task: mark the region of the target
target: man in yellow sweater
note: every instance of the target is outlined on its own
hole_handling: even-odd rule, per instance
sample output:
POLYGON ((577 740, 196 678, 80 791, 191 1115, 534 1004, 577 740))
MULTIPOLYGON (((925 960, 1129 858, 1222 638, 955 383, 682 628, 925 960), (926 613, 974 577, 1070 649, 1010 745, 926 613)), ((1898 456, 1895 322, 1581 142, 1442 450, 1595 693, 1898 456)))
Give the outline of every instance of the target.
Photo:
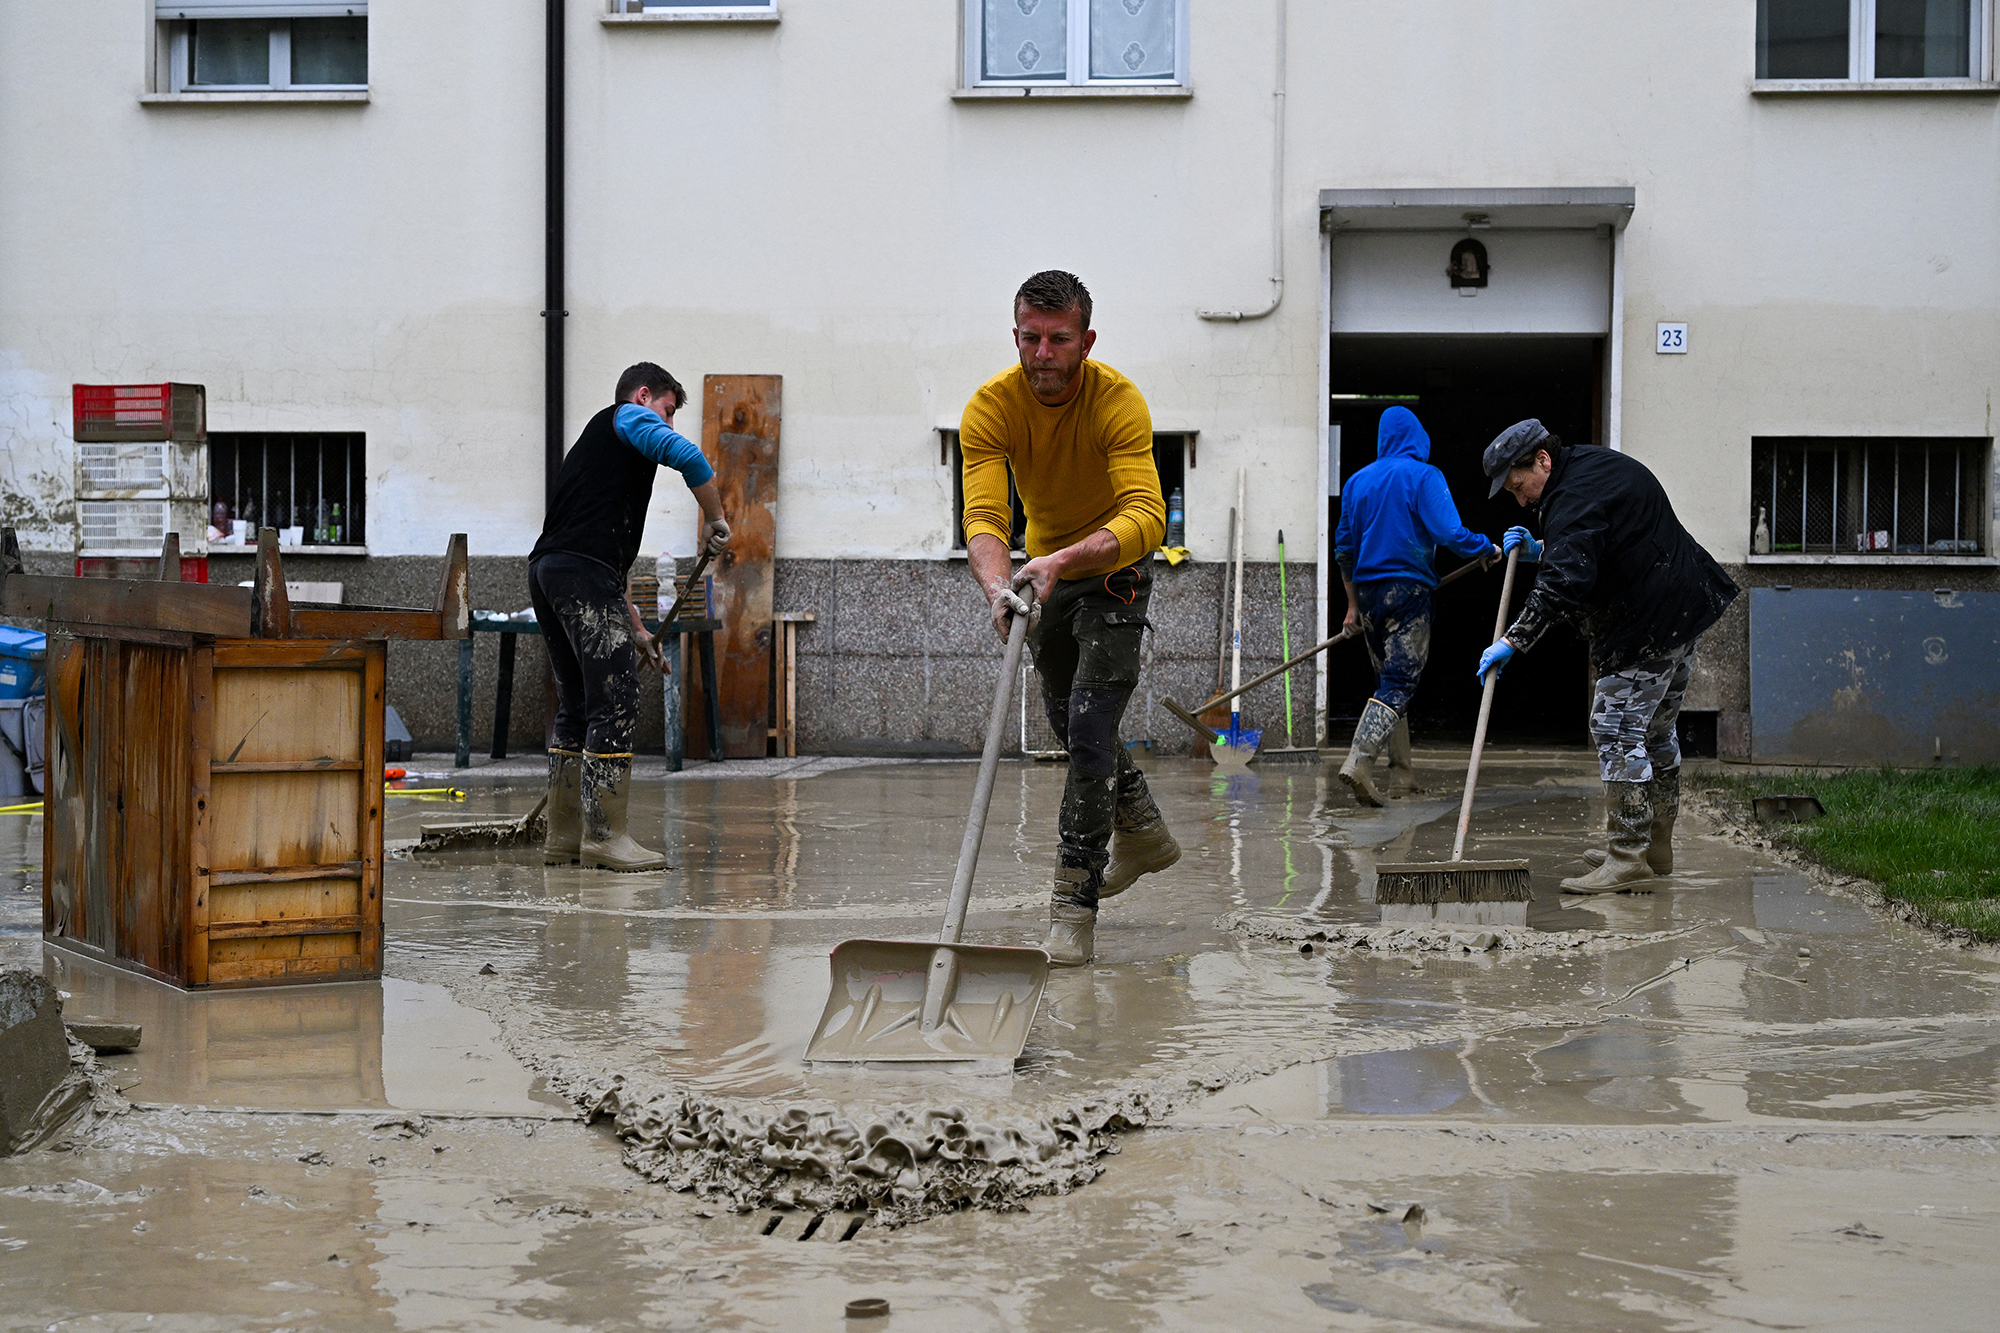
POLYGON ((1117 732, 1137 677, 1152 579, 1147 560, 1164 536, 1165 510, 1153 457, 1150 412, 1137 388, 1115 370, 1086 358, 1095 340, 1089 292, 1073 274, 1050 270, 1029 277, 1016 294, 1014 338, 1020 361, 982 385, 965 407, 961 427, 965 534, 971 571, 988 598, 993 627, 1005 639, 1011 616, 1030 612, 1016 588, 1032 583, 1035 600, 1029 643, 1042 684, 1044 712, 1071 759, 1059 820, 1059 847, 1047 950, 1056 965, 1079 966, 1092 961, 1097 907, 1144 875, 1173 865, 1181 853, 1117 732), (1009 470, 1025 510, 1027 565, 1011 571, 1009 470))

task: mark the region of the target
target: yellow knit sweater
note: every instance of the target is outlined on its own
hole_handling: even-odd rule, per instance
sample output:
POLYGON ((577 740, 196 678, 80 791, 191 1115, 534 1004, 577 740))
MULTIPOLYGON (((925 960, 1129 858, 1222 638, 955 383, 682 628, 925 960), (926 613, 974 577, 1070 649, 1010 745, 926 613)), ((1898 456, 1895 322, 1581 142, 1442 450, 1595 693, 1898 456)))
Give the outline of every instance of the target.
POLYGON ((1098 577, 1135 562, 1161 543, 1165 528, 1165 510, 1154 460, 1150 412, 1138 389, 1114 368, 1086 359, 1081 371, 1083 385, 1068 404, 1047 408, 1034 397, 1018 363, 985 382, 966 405, 961 421, 965 537, 985 532, 1007 543, 1011 525, 1007 475, 1011 468, 1027 517, 1026 550, 1032 558, 1068 547, 1106 528, 1120 543, 1116 562, 1068 573, 1068 580, 1098 577))

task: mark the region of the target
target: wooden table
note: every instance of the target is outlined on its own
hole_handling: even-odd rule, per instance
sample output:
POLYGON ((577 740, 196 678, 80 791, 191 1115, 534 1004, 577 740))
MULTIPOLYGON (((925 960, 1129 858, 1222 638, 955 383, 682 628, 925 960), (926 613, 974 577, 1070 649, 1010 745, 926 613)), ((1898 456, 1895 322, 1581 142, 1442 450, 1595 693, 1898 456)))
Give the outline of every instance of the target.
POLYGON ((48 808, 44 824, 43 939, 51 946, 188 989, 378 978, 382 957, 383 701, 387 639, 443 640, 468 635, 466 538, 452 536, 437 597, 431 609, 293 604, 287 594, 275 528, 263 528, 252 587, 180 583, 178 539, 169 536, 155 581, 25 575, 13 531, 0 529, 0 615, 44 620, 49 632, 47 733, 48 808))

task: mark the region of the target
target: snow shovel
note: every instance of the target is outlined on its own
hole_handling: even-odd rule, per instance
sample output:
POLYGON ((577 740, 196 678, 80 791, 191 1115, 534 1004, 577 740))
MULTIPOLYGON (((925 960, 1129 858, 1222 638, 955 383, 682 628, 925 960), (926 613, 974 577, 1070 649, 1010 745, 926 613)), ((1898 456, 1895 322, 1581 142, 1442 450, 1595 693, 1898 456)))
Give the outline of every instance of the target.
POLYGON ((948 1063, 977 1072, 1009 1072, 1022 1051, 1048 980, 1050 957, 1040 948, 968 945, 960 940, 997 769, 999 749, 1029 618, 1016 614, 1012 622, 966 829, 938 942, 852 939, 837 944, 830 955, 831 993, 806 1052, 806 1062, 948 1063))

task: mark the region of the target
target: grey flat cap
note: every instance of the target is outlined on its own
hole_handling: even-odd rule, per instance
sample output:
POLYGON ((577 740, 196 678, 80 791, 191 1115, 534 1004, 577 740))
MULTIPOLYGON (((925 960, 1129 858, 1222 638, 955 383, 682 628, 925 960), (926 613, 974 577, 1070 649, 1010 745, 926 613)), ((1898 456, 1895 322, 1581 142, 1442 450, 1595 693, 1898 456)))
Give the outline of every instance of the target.
POLYGON ((1550 433, 1538 419, 1528 419, 1516 423, 1499 434, 1486 448, 1483 455, 1483 469, 1492 482, 1488 498, 1496 497, 1503 488, 1509 469, 1528 461, 1549 437, 1550 433))

